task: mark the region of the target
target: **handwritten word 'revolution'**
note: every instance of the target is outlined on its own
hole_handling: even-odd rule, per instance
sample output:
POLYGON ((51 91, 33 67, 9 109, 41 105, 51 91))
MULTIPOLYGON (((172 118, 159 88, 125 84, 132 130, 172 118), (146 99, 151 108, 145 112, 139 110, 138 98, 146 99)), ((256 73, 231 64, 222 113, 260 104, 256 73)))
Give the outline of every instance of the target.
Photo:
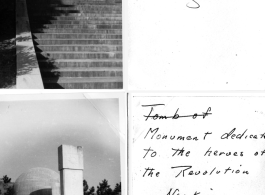
MULTIPOLYGON (((241 168, 233 169, 229 167, 225 169, 218 169, 215 167, 209 170, 203 170, 205 171, 197 170, 196 171, 192 169, 192 166, 175 166, 170 168, 175 169, 180 169, 178 174, 174 177, 179 177, 181 174, 184 177, 188 175, 189 176, 205 175, 209 175, 216 174, 216 175, 221 174, 247 174, 248 176, 249 172, 250 171, 244 170, 239 169, 241 168)), ((242 166, 241 164, 240 167, 242 166)))
POLYGON ((207 116, 213 114, 209 112, 211 111, 211 108, 209 106, 206 112, 202 112, 202 114, 195 113, 191 115, 178 115, 179 109, 178 107, 174 115, 171 116, 161 115, 157 113, 154 114, 154 107, 161 106, 165 106, 165 104, 153 104, 149 105, 142 105, 142 107, 151 107, 150 111, 148 115, 142 115, 147 119, 145 119, 146 121, 150 118, 154 120, 173 119, 185 118, 189 118, 196 119, 198 117, 202 117, 203 119, 207 116))

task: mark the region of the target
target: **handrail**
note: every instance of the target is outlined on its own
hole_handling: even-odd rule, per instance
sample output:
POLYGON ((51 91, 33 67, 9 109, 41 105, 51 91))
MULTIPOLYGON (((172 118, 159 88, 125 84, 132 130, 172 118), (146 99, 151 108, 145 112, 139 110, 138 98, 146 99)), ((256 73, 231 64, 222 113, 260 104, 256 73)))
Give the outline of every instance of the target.
POLYGON ((34 47, 30 27, 29 20, 27 10, 26 0, 16 0, 16 49, 17 65, 16 88, 19 89, 42 89, 44 88, 38 62, 36 57, 36 53, 34 47))

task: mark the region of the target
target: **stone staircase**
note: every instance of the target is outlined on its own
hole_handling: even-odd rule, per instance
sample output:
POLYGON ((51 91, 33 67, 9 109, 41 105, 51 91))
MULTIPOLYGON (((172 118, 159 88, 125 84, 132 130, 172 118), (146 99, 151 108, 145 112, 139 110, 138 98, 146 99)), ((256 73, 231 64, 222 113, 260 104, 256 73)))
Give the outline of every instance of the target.
POLYGON ((122 46, 122 7, 121 0, 31 0, 27 0, 30 24, 34 41, 34 45, 42 76, 45 88, 50 89, 68 88, 69 89, 121 89, 123 85, 122 46))

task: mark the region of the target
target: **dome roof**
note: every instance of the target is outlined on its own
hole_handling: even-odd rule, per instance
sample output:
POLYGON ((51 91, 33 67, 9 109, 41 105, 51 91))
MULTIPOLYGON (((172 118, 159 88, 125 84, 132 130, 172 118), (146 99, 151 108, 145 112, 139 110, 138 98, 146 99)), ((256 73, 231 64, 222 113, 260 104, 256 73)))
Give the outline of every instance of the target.
MULTIPOLYGON (((60 184, 60 178, 58 173, 54 171, 47 168, 33 168, 19 176, 14 185, 15 189, 15 195, 52 195, 52 192, 52 191, 57 192, 59 192, 60 184)), ((53 193, 54 194, 59 194, 57 193, 53 193)))

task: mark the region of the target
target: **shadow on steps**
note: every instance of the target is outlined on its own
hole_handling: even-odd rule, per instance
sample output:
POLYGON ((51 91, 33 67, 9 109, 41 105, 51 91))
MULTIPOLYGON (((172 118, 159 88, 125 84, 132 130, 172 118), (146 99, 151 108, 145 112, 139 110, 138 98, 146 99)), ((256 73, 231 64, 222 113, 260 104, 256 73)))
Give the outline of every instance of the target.
MULTIPOLYGON (((51 20, 56 20, 56 16, 66 15, 66 16, 70 13, 79 13, 79 10, 61 10, 57 7, 63 8, 64 7, 68 8, 70 7, 74 7, 73 0, 27 0, 27 5, 30 24, 33 40, 37 38, 34 35, 34 33, 40 33, 44 32, 47 27, 44 25, 51 24, 51 20)), ((56 70, 57 68, 53 59, 51 59, 41 54, 42 50, 38 47, 36 41, 33 41, 34 43, 35 52, 40 54, 37 56, 43 81, 44 81, 44 88, 63 89, 63 87, 57 83, 60 77, 60 73, 56 70), (48 83, 52 81, 52 84, 48 83)))
POLYGON ((80 88, 99 89, 122 88, 122 35, 121 4, 116 2, 117 0, 28 0, 28 5, 29 17, 34 45, 42 76, 45 88, 80 88))

